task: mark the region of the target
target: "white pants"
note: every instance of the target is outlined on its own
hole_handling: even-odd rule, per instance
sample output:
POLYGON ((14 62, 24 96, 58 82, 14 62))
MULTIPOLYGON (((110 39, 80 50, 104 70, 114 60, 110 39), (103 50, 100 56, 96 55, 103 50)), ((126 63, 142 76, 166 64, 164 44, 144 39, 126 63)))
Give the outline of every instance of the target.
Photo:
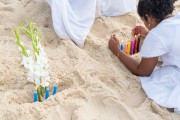
POLYGON ((163 66, 163 67, 153 71, 153 72, 150 77, 140 77, 142 86, 149 98, 150 98, 156 102, 158 104, 164 107, 169 108, 174 108, 174 110, 175 112, 180 114, 180 69, 176 67, 172 66, 163 66))

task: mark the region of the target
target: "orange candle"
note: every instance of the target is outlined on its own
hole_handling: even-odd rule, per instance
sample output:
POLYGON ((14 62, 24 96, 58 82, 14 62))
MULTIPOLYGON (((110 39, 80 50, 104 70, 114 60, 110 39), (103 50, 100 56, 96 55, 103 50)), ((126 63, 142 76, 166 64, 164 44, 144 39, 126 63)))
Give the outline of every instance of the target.
POLYGON ((127 54, 127 44, 124 44, 124 53, 127 54))

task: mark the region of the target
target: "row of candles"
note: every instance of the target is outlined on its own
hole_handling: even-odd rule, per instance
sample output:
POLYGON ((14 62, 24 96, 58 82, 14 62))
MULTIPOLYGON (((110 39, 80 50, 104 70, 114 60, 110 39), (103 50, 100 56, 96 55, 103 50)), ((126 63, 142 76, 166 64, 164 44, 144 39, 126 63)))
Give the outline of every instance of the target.
MULTIPOLYGON (((37 102, 38 100, 38 93, 36 89, 34 92, 34 102, 37 102)), ((45 93, 45 99, 48 99, 50 90, 48 89, 50 88, 46 88, 45 93)), ((57 90, 58 86, 56 85, 54 85, 53 90, 53 94, 54 96, 57 92, 57 90)))
POLYGON ((135 36, 133 40, 129 41, 127 44, 122 42, 120 44, 120 50, 126 54, 128 55, 132 55, 138 53, 140 50, 140 46, 139 48, 140 44, 140 38, 137 36, 135 36))

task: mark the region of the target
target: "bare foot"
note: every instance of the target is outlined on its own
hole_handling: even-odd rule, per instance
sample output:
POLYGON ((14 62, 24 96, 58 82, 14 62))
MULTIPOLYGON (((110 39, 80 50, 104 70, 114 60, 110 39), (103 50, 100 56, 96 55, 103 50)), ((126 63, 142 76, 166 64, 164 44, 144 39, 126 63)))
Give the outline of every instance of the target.
POLYGON ((111 37, 108 43, 108 46, 112 53, 117 56, 120 50, 119 49, 120 44, 118 39, 117 39, 115 35, 111 36, 111 37))

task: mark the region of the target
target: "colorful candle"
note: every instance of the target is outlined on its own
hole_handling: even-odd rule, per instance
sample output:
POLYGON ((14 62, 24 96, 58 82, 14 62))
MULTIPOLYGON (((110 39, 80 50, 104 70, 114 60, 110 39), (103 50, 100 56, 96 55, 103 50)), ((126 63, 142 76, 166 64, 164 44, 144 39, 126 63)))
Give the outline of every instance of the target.
POLYGON ((132 40, 131 43, 130 54, 133 55, 134 45, 134 40, 132 40))
POLYGON ((128 42, 127 47, 127 54, 130 55, 131 43, 132 42, 128 42))
POLYGON ((38 94, 36 89, 34 92, 34 102, 37 102, 38 100, 38 94))
POLYGON ((134 45, 133 54, 136 54, 137 50, 136 52, 137 46, 137 41, 135 37, 134 41, 134 45))
POLYGON ((124 46, 122 42, 120 45, 120 50, 123 51, 124 50, 124 46))
POLYGON ((124 44, 124 53, 127 54, 127 44, 124 44))
POLYGON ((46 100, 49 96, 49 88, 46 88, 45 97, 46 100))
POLYGON ((59 86, 55 85, 54 84, 53 95, 55 95, 57 91, 57 87, 59 86))
POLYGON ((137 52, 141 51, 140 50, 140 37, 138 37, 137 44, 137 52))

